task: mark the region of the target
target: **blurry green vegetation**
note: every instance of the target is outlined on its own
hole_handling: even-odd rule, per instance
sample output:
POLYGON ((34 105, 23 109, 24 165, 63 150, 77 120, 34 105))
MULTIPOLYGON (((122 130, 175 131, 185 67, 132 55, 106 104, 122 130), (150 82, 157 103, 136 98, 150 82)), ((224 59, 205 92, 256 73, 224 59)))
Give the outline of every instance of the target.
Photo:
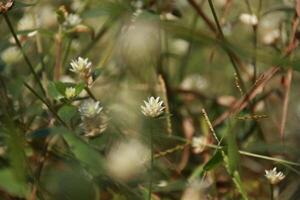
POLYGON ((85 0, 37 1, 0 0, 0 199, 52 200, 90 200, 95 199, 130 200, 151 199, 155 200, 258 199, 298 200, 300 196, 300 171, 299 136, 300 104, 299 99, 300 69, 299 42, 300 2, 290 0, 85 0), (163 114, 151 119, 142 108, 152 95, 163 101, 163 114), (273 195, 265 171, 275 167, 286 177, 273 187, 273 195), (152 151, 154 160, 150 163, 152 151))

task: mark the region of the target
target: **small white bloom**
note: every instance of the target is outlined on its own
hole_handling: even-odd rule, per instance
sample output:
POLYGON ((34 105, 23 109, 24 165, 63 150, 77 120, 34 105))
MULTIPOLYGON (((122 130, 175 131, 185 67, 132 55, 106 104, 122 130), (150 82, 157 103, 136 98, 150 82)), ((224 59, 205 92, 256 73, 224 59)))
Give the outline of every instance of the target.
POLYGON ((22 56, 21 52, 17 47, 11 46, 13 47, 9 47, 2 52, 0 56, 3 61, 8 64, 12 64, 16 63, 21 60, 22 56))
POLYGON ((79 58, 76 60, 74 60, 70 63, 71 67, 70 71, 74 72, 75 73, 81 74, 84 73, 89 72, 91 71, 91 67, 92 63, 87 59, 89 58, 85 58, 85 59, 81 57, 77 57, 79 58))
POLYGON ((67 89, 66 87, 65 93, 65 97, 68 99, 70 99, 76 96, 76 89, 72 87, 68 87, 67 89))
POLYGON ((193 137, 192 141, 192 145, 194 153, 198 154, 199 153, 203 152, 205 148, 205 146, 208 142, 206 137, 202 136, 198 137, 193 137))
POLYGON ((20 31, 33 29, 35 28, 35 24, 33 15, 26 14, 28 15, 24 15, 19 21, 17 25, 17 29, 20 31))
POLYGON ((187 90, 194 90, 201 91, 205 89, 209 86, 209 84, 208 80, 204 77, 200 75, 196 74, 191 74, 193 75, 187 75, 189 76, 185 77, 181 84, 181 88, 187 90))
POLYGON ((258 20, 256 15, 246 14, 248 13, 244 13, 242 14, 241 14, 239 18, 242 23, 249 25, 256 25, 258 24, 258 20))
POLYGON ((277 172, 277 168, 275 167, 271 170, 265 170, 265 176, 269 181, 272 185, 273 183, 273 185, 278 183, 285 178, 285 176, 282 172, 278 171, 280 172, 277 172))
POLYGON ((99 101, 87 100, 85 101, 81 104, 81 105, 79 109, 79 113, 80 112, 82 117, 85 118, 92 118, 99 114, 102 110, 104 108, 100 106, 100 102, 99 101))
POLYGON ((143 172, 148 164, 145 160, 148 161, 150 156, 150 150, 144 145, 136 139, 128 139, 130 140, 123 141, 118 144, 114 144, 107 156, 107 160, 106 165, 109 175, 114 178, 118 180, 124 181, 129 180, 135 177, 143 172))
POLYGON ((155 97, 150 97, 149 99, 148 97, 148 102, 144 100, 145 106, 141 106, 142 112, 145 116, 149 117, 153 117, 153 118, 157 117, 163 113, 163 111, 165 108, 163 105, 163 101, 160 101, 160 97, 154 98, 155 97))
POLYGON ((64 26, 69 27, 73 27, 79 25, 82 21, 82 20, 78 15, 74 14, 69 14, 66 18, 65 22, 63 24, 64 26))
POLYGON ((275 42, 280 36, 280 30, 278 29, 273 29, 275 30, 271 30, 267 32, 263 35, 262 40, 264 44, 269 45, 275 42))

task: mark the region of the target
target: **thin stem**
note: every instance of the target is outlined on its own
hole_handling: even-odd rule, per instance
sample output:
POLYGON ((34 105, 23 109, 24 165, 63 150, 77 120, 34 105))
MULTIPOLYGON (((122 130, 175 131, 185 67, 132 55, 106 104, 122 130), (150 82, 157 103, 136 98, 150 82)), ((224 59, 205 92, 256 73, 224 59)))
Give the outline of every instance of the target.
POLYGON ((148 200, 151 200, 152 192, 153 182, 152 178, 153 180, 153 170, 154 158, 154 154, 153 150, 154 152, 153 143, 153 130, 152 126, 153 127, 152 123, 153 123, 151 119, 150 135, 150 149, 151 153, 150 168, 150 174, 149 187, 149 191, 148 200))
POLYGON ((88 87, 85 87, 85 89, 89 96, 95 101, 97 101, 97 99, 92 92, 88 87))
POLYGON ((5 13, 3 13, 4 18, 15 40, 15 41, 23 56, 23 57, 29 68, 40 88, 44 96, 46 96, 46 92, 40 80, 40 79, 35 71, 33 66, 25 52, 19 40, 15 31, 7 14, 5 13))
POLYGON ((270 200, 274 200, 274 188, 273 184, 270 183, 270 200))
POLYGON ((223 33, 223 31, 219 22, 214 6, 212 2, 212 0, 208 0, 210 8, 212 12, 214 20, 217 26, 217 29, 219 33, 219 35, 222 41, 225 43, 224 48, 227 53, 230 60, 234 68, 235 72, 236 73, 238 78, 241 85, 241 89, 245 92, 245 85, 243 81, 240 73, 238 69, 238 67, 236 63, 236 59, 237 59, 233 52, 228 48, 226 43, 227 43, 226 39, 223 33))
POLYGON ((45 100, 35 91, 34 90, 33 88, 24 81, 23 83, 27 89, 31 92, 40 100, 46 105, 49 110, 62 125, 68 128, 69 128, 67 124, 60 118, 56 112, 49 103, 45 100))

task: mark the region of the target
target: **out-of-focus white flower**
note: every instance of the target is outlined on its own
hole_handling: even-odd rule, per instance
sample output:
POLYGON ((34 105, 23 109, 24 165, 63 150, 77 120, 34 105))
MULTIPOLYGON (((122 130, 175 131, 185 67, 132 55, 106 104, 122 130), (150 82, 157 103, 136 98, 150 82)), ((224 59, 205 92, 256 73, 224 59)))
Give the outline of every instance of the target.
POLYGON ((277 168, 275 167, 271 170, 265 170, 265 176, 269 181, 270 183, 274 185, 278 183, 285 178, 285 176, 282 172, 278 171, 280 172, 277 172, 277 168))
POLYGON ((202 76, 197 74, 193 74, 188 76, 182 81, 181 86, 182 89, 191 90, 195 90, 200 91, 206 89, 208 85, 208 81, 202 76))
POLYGON ((241 22, 248 25, 253 25, 251 26, 256 25, 258 24, 258 20, 256 15, 252 14, 253 15, 246 13, 242 13, 244 14, 241 14, 239 18, 241 22))
POLYGON ((145 106, 141 106, 142 112, 145 116, 149 117, 153 117, 154 118, 160 116, 165 108, 163 105, 163 101, 160 101, 160 97, 154 98, 155 97, 150 97, 149 99, 148 97, 148 102, 146 101, 144 101, 145 106))
POLYGON ((81 105, 79 109, 79 111, 82 117, 85 118, 92 118, 99 114, 103 109, 104 108, 100 106, 100 102, 98 101, 89 100, 85 100, 81 105))
POLYGON ((82 21, 82 20, 79 15, 75 14, 68 14, 66 18, 64 23, 63 24, 64 26, 69 27, 73 27, 79 25, 82 21))
POLYGON ((54 25, 57 21, 55 11, 53 7, 49 5, 45 5, 43 6, 38 8, 37 11, 37 15, 36 19, 39 26, 46 27, 50 27, 54 25))
POLYGON ((71 67, 70 71, 74 72, 75 73, 80 74, 84 73, 89 72, 91 71, 91 67, 92 63, 87 59, 89 58, 85 58, 85 59, 81 57, 77 57, 79 58, 76 60, 74 60, 70 63, 71 67))
POLYGON ((214 2, 216 6, 222 7, 226 5, 227 1, 228 0, 215 0, 214 2))
POLYGON ((70 99, 76 96, 76 89, 72 87, 68 87, 67 89, 66 87, 65 93, 65 97, 68 99, 70 99))
POLYGON ((175 53, 181 55, 185 53, 188 50, 189 44, 190 43, 185 40, 181 39, 177 39, 175 40, 174 40, 172 44, 172 48, 173 48, 175 53))
POLYGON ((35 23, 33 15, 29 14, 25 15, 19 20, 19 21, 17 25, 17 28, 19 31, 26 30, 34 29, 35 27, 35 23))
MULTIPOLYGON (((144 20, 140 19, 136 19, 140 11, 136 11, 134 16, 133 17, 128 25, 124 26, 120 35, 120 43, 119 41, 120 46, 119 51, 120 51, 120 55, 123 61, 126 64, 130 66, 139 66, 139 70, 142 66, 148 67, 152 63, 156 62, 158 58, 160 50, 160 46, 159 29, 157 23, 144 20)), ((143 67, 143 72, 145 71, 143 67)))
POLYGON ((84 132, 84 136, 87 137, 94 137, 102 133, 106 130, 108 126, 109 119, 103 112, 99 112, 101 113, 92 118, 83 118, 81 123, 80 126, 83 130, 84 132))
POLYGON ((133 178, 142 172, 147 164, 145 161, 148 161, 150 156, 150 150, 136 139, 129 139, 128 141, 124 141, 119 144, 114 145, 109 153, 107 157, 107 169, 110 176, 118 180, 125 181, 133 178))
POLYGON ((21 60, 22 56, 21 52, 18 48, 13 46, 14 47, 9 47, 2 52, 1 54, 1 58, 4 62, 8 64, 12 64, 16 63, 21 60))
POLYGON ((188 185, 183 194, 181 198, 181 200, 202 200, 207 199, 206 195, 204 195, 208 192, 206 190, 209 188, 212 183, 212 181, 207 178, 202 181, 197 180, 193 181, 188 185))
POLYGON ((203 136, 198 136, 200 137, 194 137, 192 138, 192 142, 193 152, 197 154, 203 152, 208 142, 208 139, 207 138, 203 136))
POLYGON ((168 186, 168 182, 165 180, 161 180, 157 185, 157 187, 164 187, 168 186))
POLYGON ((278 29, 273 29, 275 30, 271 30, 266 32, 265 33, 262 37, 262 42, 267 45, 273 44, 280 36, 280 30, 278 29))

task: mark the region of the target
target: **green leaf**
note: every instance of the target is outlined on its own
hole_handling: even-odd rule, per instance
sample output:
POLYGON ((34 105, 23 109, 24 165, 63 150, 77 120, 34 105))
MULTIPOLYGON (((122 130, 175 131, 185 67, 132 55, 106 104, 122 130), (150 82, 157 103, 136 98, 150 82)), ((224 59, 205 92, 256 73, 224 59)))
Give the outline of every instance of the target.
POLYGON ((217 166, 223 161, 223 157, 221 152, 219 149, 208 162, 204 165, 203 170, 205 171, 209 171, 216 167, 217 166))
POLYGON ((238 166, 239 159, 239 155, 236 136, 236 132, 234 132, 232 128, 231 129, 232 125, 233 124, 229 124, 228 127, 229 127, 227 133, 227 138, 228 150, 227 148, 228 163, 229 173, 230 171, 231 175, 237 170, 238 166))
POLYGON ((217 150, 214 155, 210 158, 210 160, 203 165, 204 164, 202 164, 194 170, 193 174, 190 176, 189 181, 191 181, 195 179, 197 177, 202 177, 204 173, 209 171, 213 169, 219 165, 223 160, 222 150, 217 150))
POLYGON ((80 94, 82 91, 82 89, 83 91, 85 87, 85 83, 80 83, 75 86, 76 96, 80 94))
POLYGON ((15 174, 11 169, 7 168, 0 170, 0 188, 5 191, 11 194, 12 195, 17 196, 21 198, 24 198, 29 194, 30 190, 30 189, 26 183, 22 182, 21 183, 15 175, 15 174))
POLYGON ((79 137, 66 129, 62 128, 58 129, 58 130, 62 135, 64 139, 67 143, 71 151, 84 168, 88 171, 91 175, 96 176, 103 174, 104 166, 103 158, 101 154, 94 149, 94 148, 90 146, 79 137))
POLYGON ((51 82, 50 82, 48 86, 48 92, 50 96, 51 97, 57 100, 61 99, 62 97, 63 99, 63 95, 57 90, 55 83, 51 82))
POLYGON ((64 122, 69 123, 74 116, 75 116, 77 112, 77 108, 75 106, 69 105, 65 105, 59 109, 58 114, 59 116, 64 122))
POLYGON ((0 186, 7 190, 7 191, 17 195, 24 196, 26 195, 27 181, 28 173, 28 169, 25 152, 26 147, 25 142, 25 135, 17 127, 13 120, 7 117, 4 120, 3 126, 1 127, 5 137, 5 142, 8 148, 7 154, 10 168, 8 170, 4 171, 0 174, 0 186), (6 182, 12 182, 17 184, 14 188, 13 184, 9 184, 6 182), (13 188, 7 188, 11 186, 13 188))

